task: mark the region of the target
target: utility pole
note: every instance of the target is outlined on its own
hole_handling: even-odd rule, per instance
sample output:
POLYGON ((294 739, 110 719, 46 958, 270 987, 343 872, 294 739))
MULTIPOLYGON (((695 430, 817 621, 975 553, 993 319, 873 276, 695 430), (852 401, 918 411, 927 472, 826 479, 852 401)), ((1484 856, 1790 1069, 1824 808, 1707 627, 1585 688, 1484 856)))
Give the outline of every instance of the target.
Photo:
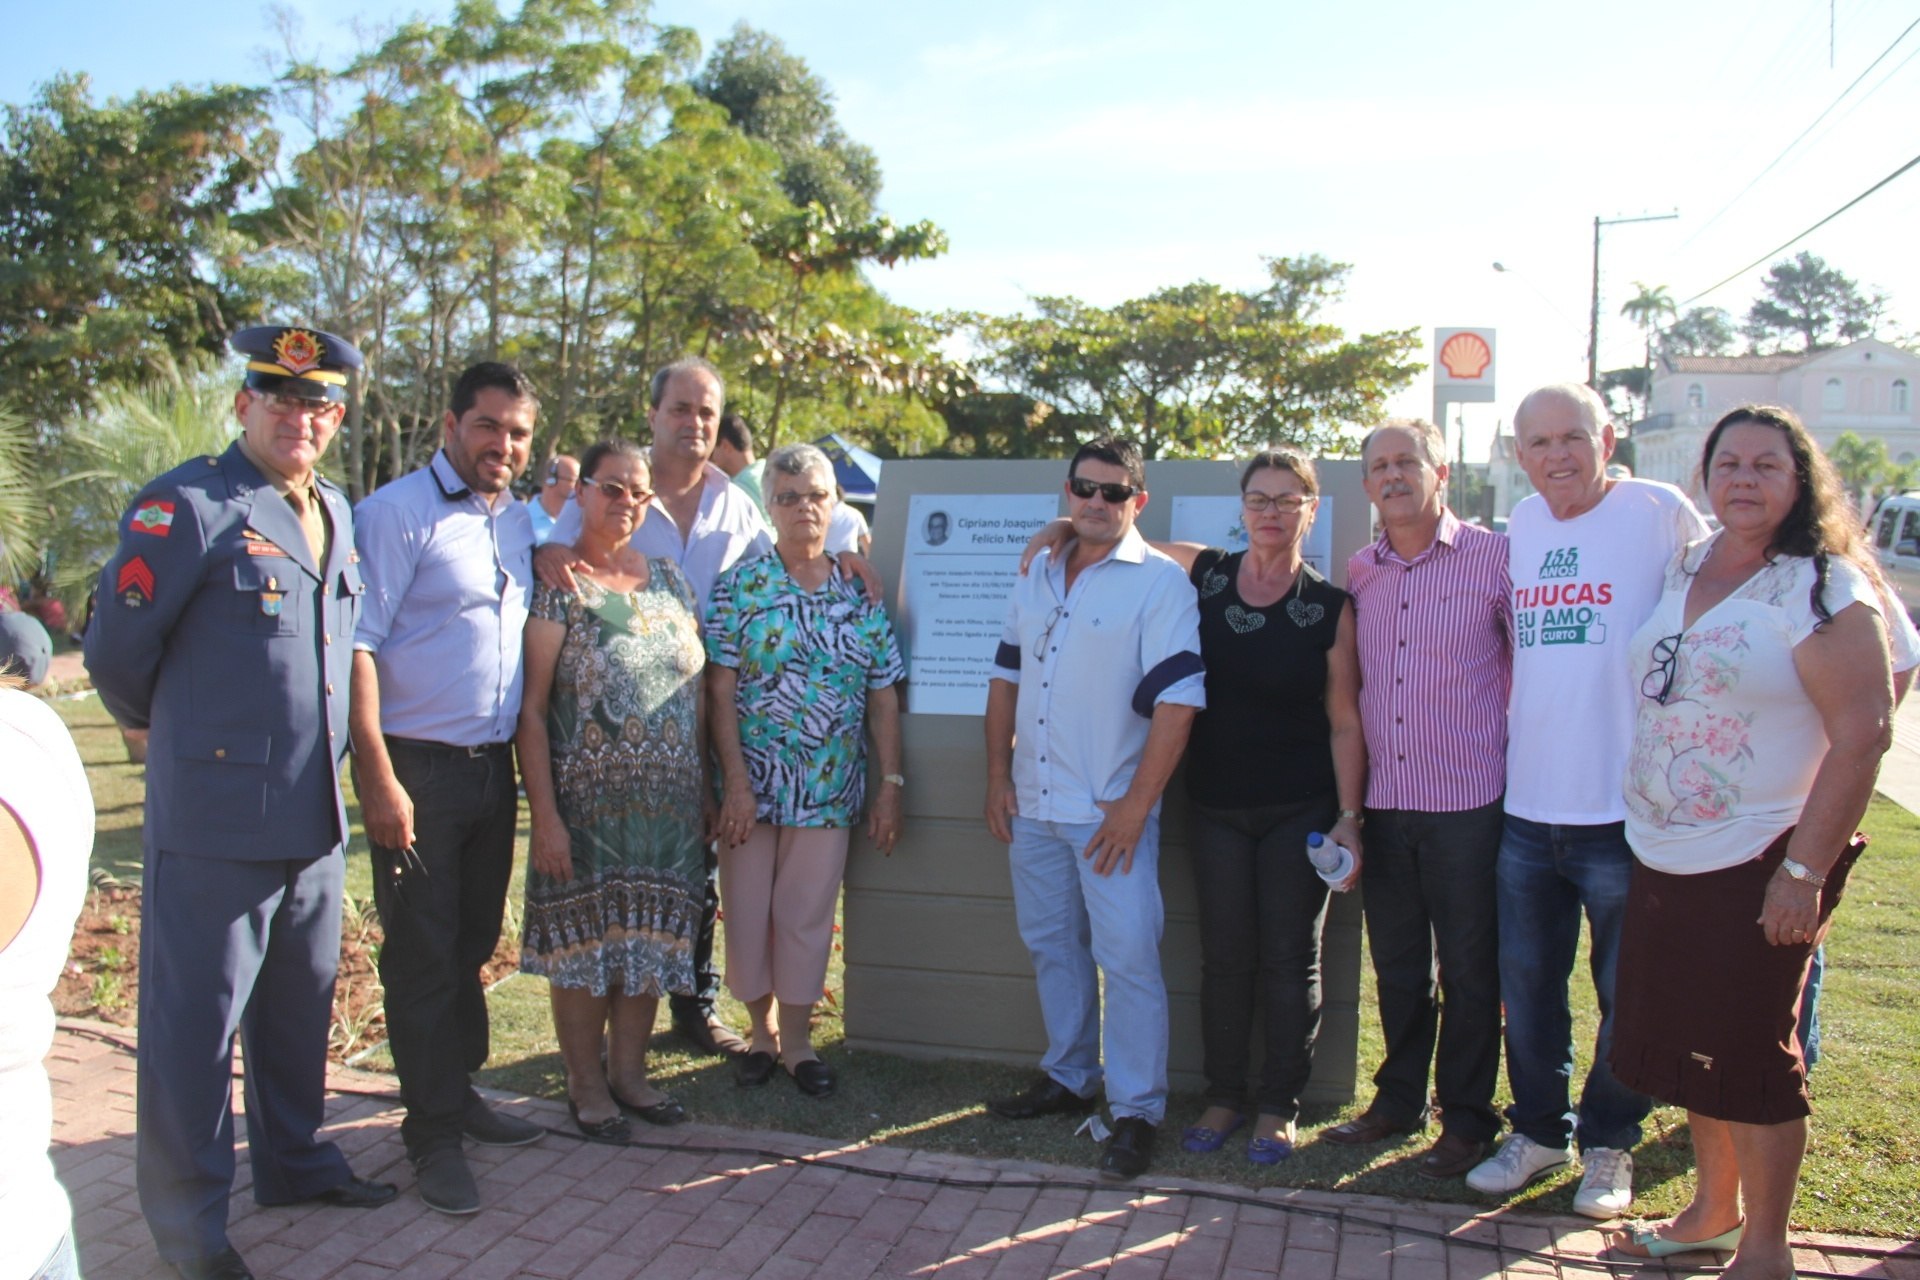
POLYGON ((1628 224, 1677 219, 1678 215, 1676 211, 1667 214, 1605 219, 1596 215, 1593 220, 1593 245, 1590 320, 1588 347, 1588 385, 1598 392, 1598 339, 1600 312, 1600 261, 1601 231, 1603 227, 1628 224))

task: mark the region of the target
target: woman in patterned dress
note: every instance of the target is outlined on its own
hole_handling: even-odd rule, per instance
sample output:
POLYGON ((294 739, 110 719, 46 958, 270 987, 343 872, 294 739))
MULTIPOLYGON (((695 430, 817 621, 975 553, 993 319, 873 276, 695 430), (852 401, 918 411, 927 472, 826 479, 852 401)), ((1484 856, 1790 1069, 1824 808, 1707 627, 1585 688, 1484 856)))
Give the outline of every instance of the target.
POLYGON ((792 445, 769 455, 764 482, 778 541, 771 551, 741 561, 717 580, 707 607, 707 637, 713 738, 725 786, 719 821, 721 895, 726 917, 726 982, 752 1016, 752 1047, 737 1067, 737 1083, 761 1086, 781 1063, 804 1093, 824 1097, 836 1087, 833 1073, 812 1046, 810 1018, 825 982, 835 908, 852 827, 862 811, 867 773, 863 732, 872 734, 882 777, 868 815, 868 836, 883 852, 890 852, 900 829, 901 749, 897 689, 905 671, 888 618, 823 550, 835 498, 833 468, 824 453, 809 445, 792 445))
POLYGON ((1616 1258, 1656 1258, 1691 1249, 1735 1250, 1725 1275, 1740 1280, 1787 1280, 1795 1268, 1786 1234, 1811 1113, 1796 1022, 1811 952, 1824 935, 1862 841, 1853 839, 1891 735, 1894 683, 1885 616, 1889 598, 1836 473, 1790 410, 1747 405, 1724 416, 1706 437, 1701 473, 1720 531, 1682 550, 1669 567, 1662 601, 1631 641, 1639 698, 1626 788, 1626 836, 1635 854, 1620 944, 1611 1066, 1622 1084, 1686 1109, 1699 1173, 1691 1202, 1669 1222, 1629 1229, 1613 1242, 1616 1258))
POLYGON ((647 459, 635 444, 617 440, 594 445, 583 458, 576 496, 582 516, 574 592, 537 584, 525 638, 525 691, 516 741, 533 824, 521 969, 547 977, 575 1125, 592 1140, 626 1142, 631 1135, 623 1109, 653 1124, 677 1124, 686 1110, 647 1080, 646 1055, 659 997, 693 990, 692 950, 703 907, 709 792, 704 782, 703 656, 692 590, 674 563, 638 553, 630 543, 652 497, 647 459))

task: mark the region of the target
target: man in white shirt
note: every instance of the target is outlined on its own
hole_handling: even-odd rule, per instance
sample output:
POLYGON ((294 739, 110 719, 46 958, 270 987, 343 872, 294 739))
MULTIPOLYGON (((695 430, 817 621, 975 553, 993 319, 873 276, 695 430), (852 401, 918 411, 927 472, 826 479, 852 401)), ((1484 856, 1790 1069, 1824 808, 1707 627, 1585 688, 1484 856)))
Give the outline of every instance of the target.
POLYGON ((871 539, 870 527, 864 515, 846 500, 844 488, 836 484, 836 504, 831 515, 825 545, 828 554, 848 552, 864 557, 869 554, 871 539))
POLYGON ((1573 1205, 1577 1212, 1603 1220, 1624 1211, 1632 1200, 1632 1157, 1651 1101, 1617 1081, 1607 1063, 1611 1043, 1615 962, 1633 856, 1624 837, 1623 781, 1630 751, 1637 693, 1629 677, 1628 640, 1659 604, 1667 565, 1679 549, 1707 532, 1688 497, 1670 485, 1605 475, 1616 437, 1604 403, 1590 387, 1556 383, 1528 394, 1514 416, 1520 463, 1537 492, 1516 506, 1509 525, 1514 637, 1505 824, 1496 870, 1501 985, 1513 1132, 1496 1154, 1468 1173, 1467 1184, 1482 1193, 1509 1194, 1574 1159, 1576 1140, 1585 1171, 1573 1205), (1602 1020, 1576 1115, 1569 1097, 1573 1050, 1568 994, 1583 910, 1590 926, 1593 974, 1602 1020))
POLYGON ((1017 922, 1031 955, 1049 1044, 1039 1080, 1020 1094, 988 1103, 994 1113, 1010 1120, 1089 1111, 1104 1077, 1115 1128, 1100 1163, 1102 1177, 1127 1180, 1147 1171, 1167 1098, 1168 1004, 1158 951, 1164 916, 1157 871, 1160 798, 1205 699, 1196 596, 1179 564, 1148 546, 1133 524, 1148 500, 1140 451, 1131 441, 1108 438, 1082 445, 1069 467, 1068 512, 1075 537, 1059 555, 1043 550, 1016 584, 989 686, 987 826, 996 838, 1009 843, 1017 922), (1101 1035, 1101 993, 1096 964, 1105 977, 1105 1037, 1101 1035))

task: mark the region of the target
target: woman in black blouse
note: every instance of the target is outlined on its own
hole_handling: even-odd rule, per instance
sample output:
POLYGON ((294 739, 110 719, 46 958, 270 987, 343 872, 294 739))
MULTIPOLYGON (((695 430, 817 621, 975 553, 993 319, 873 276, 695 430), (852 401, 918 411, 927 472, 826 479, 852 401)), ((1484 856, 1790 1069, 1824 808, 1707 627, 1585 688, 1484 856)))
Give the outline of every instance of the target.
MULTIPOLYGON (((1366 758, 1358 707, 1359 674, 1350 597, 1304 563, 1303 550, 1319 498, 1316 471, 1307 456, 1283 447, 1254 456, 1241 476, 1242 513, 1250 544, 1234 554, 1192 543, 1153 543, 1187 569, 1198 593, 1208 702, 1191 729, 1185 772, 1193 816, 1191 846, 1202 939, 1202 1029, 1207 1108, 1182 1135, 1186 1151, 1216 1152, 1253 1117, 1246 1156, 1254 1164, 1275 1164, 1291 1155, 1301 1092, 1309 1075, 1321 1014, 1321 937, 1329 889, 1306 857, 1307 834, 1320 831, 1355 853, 1355 868, 1339 888, 1357 884, 1366 758), (1255 1007, 1263 1014, 1265 1049, 1259 1081, 1250 1091, 1250 1045, 1255 1007)), ((1035 545, 1057 535, 1050 525, 1035 545)))

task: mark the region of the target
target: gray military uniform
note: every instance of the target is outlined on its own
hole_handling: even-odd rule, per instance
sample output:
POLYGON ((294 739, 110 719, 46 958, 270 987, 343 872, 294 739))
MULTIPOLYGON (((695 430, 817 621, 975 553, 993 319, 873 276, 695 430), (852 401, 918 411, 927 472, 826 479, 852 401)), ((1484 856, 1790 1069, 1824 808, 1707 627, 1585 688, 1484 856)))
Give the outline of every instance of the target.
POLYGON ((348 744, 347 706, 353 637, 362 594, 348 501, 335 486, 318 481, 330 534, 324 566, 316 563, 298 516, 236 444, 219 457, 196 458, 153 481, 129 508, 119 548, 103 573, 84 647, 89 674, 108 708, 123 725, 149 727, 139 1005, 138 1182, 142 1205, 163 1259, 205 1257, 222 1249, 234 1168, 230 1098, 231 1039, 240 1033, 246 1052, 246 1108, 255 1199, 268 1204, 304 1200, 352 1178, 340 1150, 315 1136, 323 1117, 327 1041, 337 960, 346 818, 337 769, 348 744))

